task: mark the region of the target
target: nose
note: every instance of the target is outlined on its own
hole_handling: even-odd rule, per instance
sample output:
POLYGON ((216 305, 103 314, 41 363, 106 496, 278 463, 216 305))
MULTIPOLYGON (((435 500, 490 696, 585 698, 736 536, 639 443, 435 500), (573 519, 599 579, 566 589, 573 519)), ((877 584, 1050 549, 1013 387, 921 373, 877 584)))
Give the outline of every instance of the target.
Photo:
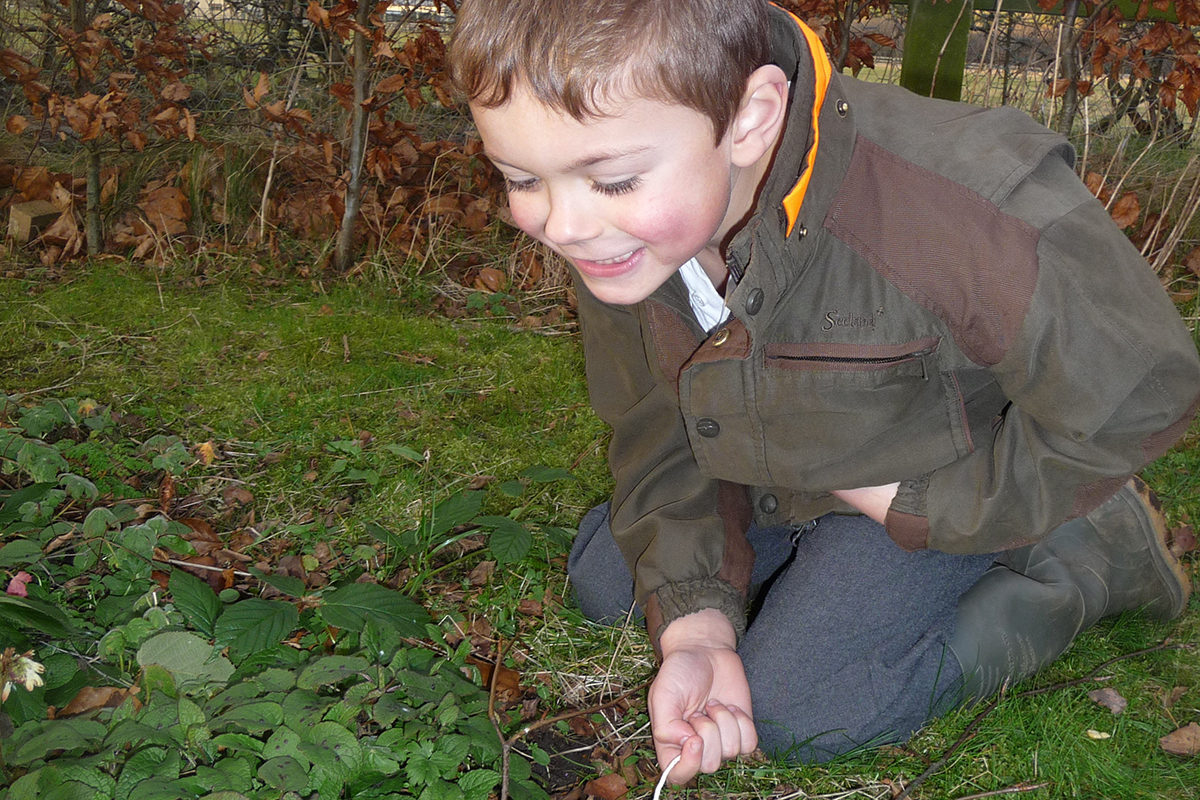
POLYGON ((593 206, 585 197, 569 191, 548 192, 546 200, 545 219, 542 227, 544 236, 550 243, 559 247, 565 247, 595 239, 600 233, 602 228, 601 221, 593 206))

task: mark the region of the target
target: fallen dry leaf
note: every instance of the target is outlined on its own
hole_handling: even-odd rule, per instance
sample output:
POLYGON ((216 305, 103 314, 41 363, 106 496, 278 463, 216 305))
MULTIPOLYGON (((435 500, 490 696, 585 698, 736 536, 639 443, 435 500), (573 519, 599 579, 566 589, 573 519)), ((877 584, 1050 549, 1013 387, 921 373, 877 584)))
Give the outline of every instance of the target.
POLYGON ((1175 528, 1170 531, 1171 541, 1170 552, 1177 558, 1196 549, 1196 538, 1193 526, 1189 525, 1182 525, 1175 528))
POLYGON ((1103 740, 1111 738, 1111 733, 1099 731, 1092 729, 1088 729, 1086 733, 1088 737, 1094 740, 1103 740))
POLYGON ((217 450, 215 444, 211 439, 197 446, 196 450, 196 454, 200 461, 206 466, 211 466, 217 459, 217 450))
POLYGON ((1160 738, 1160 747, 1165 751, 1172 754, 1182 756, 1196 756, 1200 751, 1200 725, 1193 722, 1188 725, 1180 728, 1165 736, 1160 738))
POLYGON ((538 617, 542 616, 543 608, 540 602, 530 599, 521 599, 518 604, 518 612, 524 615, 538 617))
POLYGON ((79 692, 67 705, 57 711, 56 718, 72 716, 103 708, 116 708, 138 689, 127 689, 119 687, 95 687, 85 686, 79 692))
POLYGON ((1135 223, 1140 215, 1141 210, 1139 201, 1135 192, 1130 191, 1122 195, 1112 207, 1110 214, 1115 223, 1122 229, 1127 228, 1135 223))
POLYGON ((1177 686, 1163 696, 1162 702, 1165 709, 1169 710, 1177 702, 1187 693, 1187 687, 1183 686, 1177 686))
POLYGON ((1094 702, 1109 709, 1115 715, 1121 714, 1125 709, 1128 701, 1115 690, 1108 687, 1103 688, 1094 690, 1088 693, 1088 697, 1094 702))
POLYGON ((491 560, 481 561, 469 574, 468 579, 472 586, 481 586, 486 584, 495 570, 496 566, 496 562, 491 560))
POLYGON ((230 504, 247 505, 253 501, 253 496, 251 492, 239 485, 234 484, 227 487, 222 493, 223 498, 226 504, 230 504))
POLYGON ((624 777, 617 773, 611 773, 588 782, 584 788, 585 793, 601 800, 617 800, 626 797, 630 789, 624 777))

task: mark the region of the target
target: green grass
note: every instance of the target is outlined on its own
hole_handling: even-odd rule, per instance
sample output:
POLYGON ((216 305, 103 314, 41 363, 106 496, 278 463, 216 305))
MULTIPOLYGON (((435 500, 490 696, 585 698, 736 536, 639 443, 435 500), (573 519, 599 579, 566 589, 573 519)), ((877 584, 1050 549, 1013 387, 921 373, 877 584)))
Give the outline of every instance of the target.
MULTIPOLYGON (((372 520, 399 531, 424 509, 486 475, 505 482, 534 464, 570 469, 579 479, 532 487, 519 499, 490 490, 484 511, 572 529, 584 511, 612 491, 605 461, 606 432, 588 408, 578 337, 570 334, 540 335, 487 315, 451 321, 431 313, 429 287, 367 281, 358 285, 263 278, 233 259, 219 269, 192 263, 159 272, 108 260, 71 267, 57 282, 31 270, 26 278, 0 279, 0 388, 8 395, 89 397, 144 421, 146 438, 160 431, 180 435, 189 447, 213 439, 251 491, 258 522, 288 533, 302 549, 323 541, 349 555, 366 540, 363 524, 372 520), (375 489, 335 474, 329 443, 359 438, 371 434, 360 464, 381 474, 375 489), (386 452, 383 444, 398 444, 429 455, 420 465, 386 452)), ((1117 663, 1103 673, 1130 704, 1119 718, 1087 699, 1088 685, 1003 702, 915 797, 952 798, 1028 783, 1050 783, 1035 798, 1200 798, 1197 762, 1161 752, 1158 738, 1200 716, 1200 653, 1168 649, 1117 663), (1160 699, 1176 685, 1189 689, 1169 711, 1160 699), (1089 739, 1088 729, 1110 733, 1109 739, 1089 739)), ((653 658, 639 626, 603 628, 587 623, 571 605, 549 604, 543 621, 531 628, 516 617, 518 601, 565 595, 564 542, 542 537, 528 558, 500 572, 463 606, 446 595, 484 555, 466 555, 419 593, 445 629, 483 618, 507 644, 526 685, 537 686, 543 709, 586 707, 608 690, 634 687, 652 674, 653 658)), ((887 781, 908 782, 943 755, 980 709, 963 709, 930 726, 904 748, 871 751, 816 768, 744 762, 704 778, 688 797, 888 797, 887 781)), ((1130 617, 1105 621, 1083 635, 1063 659, 1013 692, 1080 677, 1105 660, 1157 644, 1170 635, 1176 642, 1200 642, 1200 600, 1195 599, 1182 621, 1158 626, 1130 617)), ((1200 429, 1197 424, 1183 443, 1145 473, 1165 499, 1172 523, 1200 520, 1200 429)), ((610 751, 650 756, 643 699, 624 711, 605 710, 593 718, 610 751)), ((215 498, 227 484, 209 473, 184 479, 184 491, 215 498)), ((648 797, 652 786, 643 781, 629 797, 648 797)), ((1184 316, 1200 316, 1200 302, 1192 301, 1184 316)), ((403 565, 382 563, 383 578, 403 565)))

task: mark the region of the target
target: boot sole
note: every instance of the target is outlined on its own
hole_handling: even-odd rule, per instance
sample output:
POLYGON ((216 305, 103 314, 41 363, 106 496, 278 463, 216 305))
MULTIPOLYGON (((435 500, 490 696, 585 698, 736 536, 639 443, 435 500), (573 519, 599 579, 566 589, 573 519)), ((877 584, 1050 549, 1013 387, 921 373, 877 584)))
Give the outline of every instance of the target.
POLYGON ((1145 482, 1135 476, 1127 484, 1140 502, 1134 509, 1135 513, 1146 518, 1142 531, 1152 531, 1158 547, 1151 547, 1155 569, 1173 602, 1165 609, 1153 602, 1143 610, 1147 617, 1159 621, 1167 621, 1178 617, 1186 607, 1191 593, 1191 580, 1181 562, 1170 553, 1170 537, 1158 498, 1145 482))

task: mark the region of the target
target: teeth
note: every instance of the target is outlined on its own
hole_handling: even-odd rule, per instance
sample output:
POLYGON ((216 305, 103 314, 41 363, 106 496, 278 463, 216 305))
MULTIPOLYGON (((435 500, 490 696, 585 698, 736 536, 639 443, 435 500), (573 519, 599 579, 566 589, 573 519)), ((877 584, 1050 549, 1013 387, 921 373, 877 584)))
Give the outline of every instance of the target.
POLYGON ((634 251, 630 251, 623 255, 615 258, 593 262, 602 265, 608 265, 622 262, 628 259, 632 256, 634 251))

